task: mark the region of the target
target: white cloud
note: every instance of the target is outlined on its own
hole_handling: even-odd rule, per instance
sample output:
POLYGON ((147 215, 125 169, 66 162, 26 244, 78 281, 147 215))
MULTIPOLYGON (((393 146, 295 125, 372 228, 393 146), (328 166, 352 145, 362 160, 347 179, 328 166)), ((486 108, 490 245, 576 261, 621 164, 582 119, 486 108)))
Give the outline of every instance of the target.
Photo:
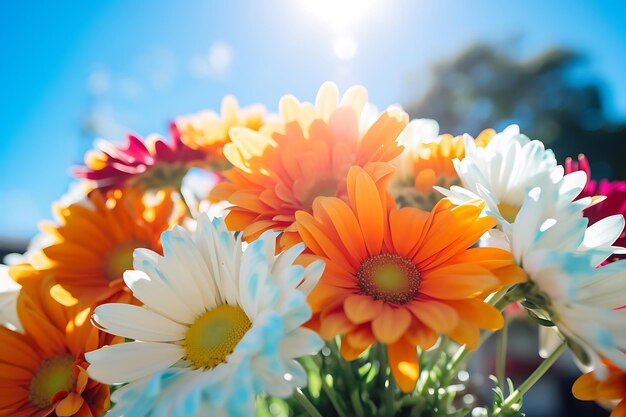
POLYGON ((133 99, 137 98, 143 94, 143 88, 140 82, 135 79, 131 77, 124 77, 119 80, 118 85, 120 93, 126 98, 133 99))
POLYGON ((194 76, 199 78, 216 77, 222 76, 227 73, 231 66, 233 58, 233 52, 231 47, 228 43, 222 42, 216 42, 210 47, 207 55, 197 55, 191 58, 188 65, 190 73, 194 76))
POLYGON ((96 69, 90 73, 87 79, 87 88, 89 93, 93 95, 100 95, 106 93, 110 89, 111 81, 111 77, 109 72, 105 69, 96 69))

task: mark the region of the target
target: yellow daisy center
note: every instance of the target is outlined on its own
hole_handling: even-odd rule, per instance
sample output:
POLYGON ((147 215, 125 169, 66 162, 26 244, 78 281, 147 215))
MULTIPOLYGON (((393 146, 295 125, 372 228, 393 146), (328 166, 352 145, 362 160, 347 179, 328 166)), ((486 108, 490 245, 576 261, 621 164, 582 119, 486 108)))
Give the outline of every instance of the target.
POLYGON ((147 247, 149 246, 139 241, 127 241, 116 246, 111 250, 105 260, 104 269, 105 267, 105 274, 110 281, 121 279, 125 271, 128 270, 133 269, 133 255, 134 249, 141 247, 147 247))
POLYGON ((53 397, 59 392, 64 391, 68 392, 73 389, 74 383, 74 376, 72 368, 73 364, 73 356, 66 354, 60 355, 45 359, 38 368, 29 386, 29 402, 34 406, 41 409, 51 406, 53 397))
POLYGON ((381 254, 368 258, 362 262, 356 274, 359 288, 363 293, 372 297, 377 300, 398 304, 405 304, 413 300, 419 292, 421 278, 418 269, 409 259, 397 254, 381 254))
POLYGON ((212 368, 226 361, 226 357, 231 353, 252 325, 248 317, 239 306, 221 305, 201 315, 189 328, 186 334, 184 345, 187 353, 186 358, 197 368, 212 368))
POLYGON ((502 203, 498 204, 498 209, 500 213, 500 214, 507 222, 511 223, 515 222, 515 220, 517 216, 520 209, 520 207, 514 206, 505 203, 502 203))

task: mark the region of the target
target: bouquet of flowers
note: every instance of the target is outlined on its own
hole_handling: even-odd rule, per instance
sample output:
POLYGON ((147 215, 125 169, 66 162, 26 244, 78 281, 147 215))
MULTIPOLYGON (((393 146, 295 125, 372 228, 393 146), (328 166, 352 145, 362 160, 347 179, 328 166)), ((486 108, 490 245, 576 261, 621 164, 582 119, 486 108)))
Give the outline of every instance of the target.
POLYGON ((435 120, 410 120, 399 107, 377 112, 361 86, 349 88, 341 98, 334 83, 322 85, 314 105, 289 96, 281 98, 278 115, 267 115, 261 106, 240 109, 232 96, 224 99, 220 115, 210 111, 177 118, 171 124, 171 139, 130 137, 124 146, 101 140, 74 172, 78 180, 72 191, 53 206, 54 221, 45 223, 25 254, 8 256, 1 270, 0 339, 0 416, 301 416, 523 416, 522 398, 564 351, 570 350, 585 373, 573 385, 573 396, 614 406, 613 417, 626 416, 626 343, 626 278, 624 219, 626 208, 626 182, 593 181, 584 155, 558 166, 554 153, 511 126, 498 133, 489 129, 475 137, 440 134, 435 120), (543 363, 516 387, 505 373, 507 324, 502 312, 509 306, 517 306, 538 326, 543 363), (475 350, 494 333, 500 339, 492 397, 470 404, 460 401, 469 375, 464 368, 475 350))

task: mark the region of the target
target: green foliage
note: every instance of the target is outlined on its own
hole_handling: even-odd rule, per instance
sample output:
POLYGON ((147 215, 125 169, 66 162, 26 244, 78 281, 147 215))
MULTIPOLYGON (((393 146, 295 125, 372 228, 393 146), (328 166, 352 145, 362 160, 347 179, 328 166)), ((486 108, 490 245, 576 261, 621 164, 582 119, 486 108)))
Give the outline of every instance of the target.
MULTIPOLYGON (((522 397, 517 401, 505 406, 505 401, 507 397, 502 388, 504 386, 493 374, 490 378, 494 384, 493 393, 494 391, 494 397, 492 409, 484 416, 495 417, 523 417, 526 415, 520 411, 522 406, 522 397)), ((508 388, 508 394, 513 393, 515 389, 512 381, 508 378, 506 380, 506 384, 508 388)))
MULTIPOLYGON (((419 352, 421 374, 413 392, 408 394, 402 393, 391 376, 387 362, 387 353, 384 345, 375 345, 354 361, 348 362, 342 359, 339 353, 338 341, 333 341, 318 355, 300 360, 309 375, 309 386, 302 391, 324 417, 437 417, 441 416, 464 417, 471 415, 471 408, 462 404, 460 400, 466 387, 457 378, 458 369, 450 369, 452 356, 447 349, 447 340, 443 339, 438 348, 428 352, 419 352)), ((257 415, 263 417, 297 417, 306 415, 301 405, 293 399, 282 400, 271 398, 259 398, 257 402, 257 415)), ((453 346, 453 350, 457 350, 459 346, 453 346)))

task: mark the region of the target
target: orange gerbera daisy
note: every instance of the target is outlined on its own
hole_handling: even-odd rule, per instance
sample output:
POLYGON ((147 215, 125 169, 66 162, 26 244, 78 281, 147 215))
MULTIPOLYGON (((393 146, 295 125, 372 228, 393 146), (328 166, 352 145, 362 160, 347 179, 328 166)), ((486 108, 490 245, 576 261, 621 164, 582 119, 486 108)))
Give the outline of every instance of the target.
POLYGON ((42 231, 53 237, 55 242, 33 256, 32 263, 36 269, 49 272, 54 276, 57 283, 76 299, 72 300, 58 298, 60 302, 71 303, 79 301, 86 305, 96 304, 106 300, 113 301, 129 295, 122 278, 124 271, 132 268, 133 252, 135 248, 146 248, 161 252, 160 234, 182 219, 182 210, 173 201, 170 193, 162 191, 151 204, 146 203, 148 197, 129 191, 124 192, 118 191, 107 197, 96 191, 91 193, 84 201, 64 207, 58 205, 53 208, 59 225, 48 223, 42 226, 42 231))
POLYGON ((318 197, 313 204, 313 215, 303 211, 296 213, 297 229, 314 258, 325 260, 326 268, 320 281, 309 297, 314 316, 310 324, 326 339, 345 334, 340 350, 346 359, 352 360, 377 341, 387 345, 389 361, 394 377, 404 392, 412 391, 419 374, 416 346, 426 350, 435 343, 440 332, 458 342, 474 349, 479 344, 479 328, 498 329, 504 324, 500 311, 483 302, 486 295, 502 287, 525 279, 523 271, 516 266, 510 252, 493 248, 470 248, 485 232, 495 225, 495 218, 479 216, 483 207, 480 203, 455 206, 448 200, 441 200, 430 213, 414 208, 396 208, 382 181, 377 184, 361 167, 352 167, 347 176, 349 204, 335 197, 318 197))
POLYGON ((49 294, 54 283, 49 274, 42 274, 26 264, 11 269, 12 276, 23 286, 17 302, 19 317, 24 329, 23 335, 0 326, 0 344, 2 351, 0 358, 0 416, 23 417, 64 416, 76 416, 83 417, 102 416, 109 407, 109 387, 88 378, 87 363, 84 358, 84 353, 115 342, 112 336, 100 332, 89 323, 90 308, 80 311, 75 307, 66 307, 56 302, 49 294))
POLYGON ((594 372, 590 372, 579 377, 573 385, 572 390, 575 397, 580 400, 593 401, 597 401, 606 406, 615 406, 609 417, 626 417, 626 372, 615 366, 611 363, 605 361, 608 371, 608 377, 600 380, 594 372))
POLYGON ((224 162, 223 146, 230 141, 229 128, 236 126, 242 126, 257 131, 264 125, 265 108, 260 105, 254 105, 240 110, 237 100, 231 96, 225 96, 221 104, 221 116, 209 110, 185 116, 180 116, 174 120, 173 125, 183 143, 193 149, 197 149, 209 156, 209 161, 224 162))
MULTIPOLYGON (((459 182, 453 161, 455 159, 463 159, 465 155, 464 137, 444 134, 427 140, 421 140, 411 144, 411 137, 406 137, 401 142, 406 148, 398 163, 405 168, 405 174, 397 176, 396 183, 392 185, 392 192, 402 206, 415 206, 430 210, 441 197, 433 190, 433 186, 439 186, 447 188, 459 182)), ((480 133, 475 140, 477 146, 485 147, 496 133, 493 129, 487 129, 480 133)))
POLYGON ((372 126, 364 132, 359 131, 359 118, 367 99, 367 91, 361 87, 351 87, 338 105, 338 89, 334 84, 326 83, 320 88, 315 107, 306 103, 302 104, 292 97, 284 97, 280 104, 280 112, 285 123, 270 136, 241 128, 231 128, 232 142, 224 147, 225 155, 235 168, 224 172, 226 180, 215 187, 210 196, 214 201, 227 200, 233 204, 226 218, 226 223, 230 230, 243 231, 243 238, 249 241, 268 229, 285 232, 281 237, 281 247, 289 246, 298 240, 295 224, 295 212, 299 210, 310 211, 313 200, 318 196, 335 196, 346 199, 345 176, 352 165, 364 166, 370 162, 391 160, 401 153, 402 147, 396 143, 396 139, 407 123, 408 116, 399 110, 385 111, 372 126))

